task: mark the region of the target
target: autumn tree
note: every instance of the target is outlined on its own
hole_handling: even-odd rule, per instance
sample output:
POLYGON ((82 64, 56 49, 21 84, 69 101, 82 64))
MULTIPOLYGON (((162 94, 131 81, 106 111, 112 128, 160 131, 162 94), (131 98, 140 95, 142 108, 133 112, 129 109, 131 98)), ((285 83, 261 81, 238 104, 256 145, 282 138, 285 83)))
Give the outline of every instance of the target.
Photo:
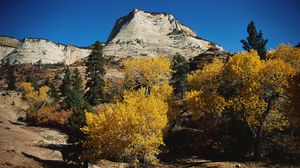
POLYGON ((190 108, 195 118, 199 118, 212 115, 218 118, 222 117, 228 113, 234 114, 236 120, 241 120, 241 123, 250 130, 253 140, 254 153, 256 157, 260 157, 261 147, 261 139, 267 134, 275 130, 280 130, 287 125, 287 120, 282 110, 284 101, 281 101, 281 97, 287 94, 287 88, 290 87, 289 80, 294 74, 294 70, 292 66, 279 59, 274 59, 266 61, 262 61, 256 51, 251 50, 249 53, 239 53, 230 58, 228 63, 225 64, 218 60, 213 61, 213 63, 204 66, 203 70, 198 70, 187 76, 188 83, 191 85, 192 90, 187 93, 187 100, 190 108))
POLYGON ((171 83, 174 89, 174 94, 181 98, 183 97, 183 94, 186 90, 186 79, 187 73, 188 73, 190 68, 188 63, 185 57, 182 56, 178 53, 176 53, 172 60, 172 69, 174 73, 172 73, 172 76, 171 83))
POLYGON ((100 103, 105 101, 105 97, 103 91, 104 83, 105 85, 103 78, 105 74, 104 64, 104 60, 102 52, 102 45, 99 41, 95 41, 97 42, 93 45, 93 48, 91 54, 89 55, 87 60, 85 64, 87 68, 86 69, 86 75, 87 81, 86 86, 87 92, 85 93, 85 97, 88 102, 92 105, 96 105, 100 103))
POLYGON ((86 140, 84 144, 87 149, 85 156, 91 159, 96 159, 100 157, 118 159, 130 162, 136 164, 140 161, 146 164, 154 164, 158 161, 156 157, 160 152, 159 148, 163 143, 163 136, 167 128, 169 118, 171 112, 169 104, 173 93, 173 88, 168 84, 171 77, 171 64, 169 59, 162 57, 147 58, 145 57, 137 57, 139 58, 125 60, 123 63, 123 71, 125 76, 124 80, 120 84, 122 95, 122 99, 116 99, 114 104, 106 105, 104 109, 98 110, 96 114, 90 113, 86 113, 87 126, 82 129, 87 136, 86 140))
POLYGON ((241 42, 243 45, 243 49, 244 49, 249 52, 252 49, 257 51, 260 58, 264 60, 266 59, 266 55, 267 51, 266 49, 266 45, 268 41, 268 40, 263 38, 263 34, 261 30, 260 30, 258 34, 255 25, 253 21, 251 21, 248 26, 247 28, 248 36, 246 40, 241 40, 241 42))
POLYGON ((156 164, 158 161, 156 157, 160 152, 159 148, 163 143, 163 133, 168 121, 167 115, 168 109, 168 103, 164 101, 167 92, 160 92, 165 89, 160 89, 160 86, 154 86, 149 95, 145 95, 146 89, 142 88, 136 91, 129 91, 124 93, 124 100, 111 105, 107 105, 103 111, 99 111, 95 114, 91 113, 86 114, 87 125, 82 129, 87 136, 84 146, 88 149, 84 155, 90 159, 105 158, 114 158, 118 160, 129 161, 135 165, 141 161, 145 164, 156 164))
POLYGON ((287 63, 288 63, 294 68, 296 75, 292 78, 290 82, 292 86, 288 89, 290 94, 285 97, 285 101, 291 102, 291 106, 287 106, 286 108, 288 111, 288 117, 291 125, 295 130, 296 128, 296 133, 300 134, 300 94, 299 96, 300 90, 300 48, 294 47, 287 45, 281 44, 277 49, 273 50, 268 54, 268 58, 271 59, 278 59, 282 60, 287 63))
POLYGON ((171 77, 171 73, 173 72, 170 67, 171 67, 171 63, 169 59, 164 57, 140 57, 138 58, 128 59, 122 62, 123 64, 123 70, 125 77, 125 83, 127 86, 127 88, 132 88, 130 89, 144 87, 149 91, 154 86, 158 84, 165 83, 169 83, 169 81, 171 77))
POLYGON ((27 74, 25 78, 25 82, 27 82, 31 83, 34 88, 34 89, 38 89, 39 87, 39 83, 38 85, 37 81, 32 78, 32 74, 30 73, 28 74, 27 74))
POLYGON ((27 101, 29 105, 29 109, 27 111, 26 115, 28 119, 32 119, 36 121, 39 115, 39 112, 42 107, 49 101, 48 90, 49 92, 49 87, 47 86, 43 86, 41 87, 37 90, 35 90, 31 84, 32 83, 24 82, 22 83, 21 84, 21 88, 23 91, 23 95, 24 97, 27 101))

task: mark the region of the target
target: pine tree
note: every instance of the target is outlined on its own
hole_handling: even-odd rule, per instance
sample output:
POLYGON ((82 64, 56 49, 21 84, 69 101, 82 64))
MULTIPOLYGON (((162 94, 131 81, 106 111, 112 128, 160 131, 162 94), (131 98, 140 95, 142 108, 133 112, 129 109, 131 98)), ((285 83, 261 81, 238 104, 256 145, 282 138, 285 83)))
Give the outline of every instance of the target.
POLYGON ((44 85, 49 87, 50 89, 50 90, 49 94, 51 98, 53 98, 57 103, 60 99, 60 96, 58 95, 58 91, 55 86, 53 81, 51 80, 49 79, 51 78, 46 78, 45 82, 44 80, 44 85))
POLYGON ((83 82, 78 68, 77 68, 73 71, 72 78, 72 84, 73 90, 77 90, 79 93, 83 94, 84 92, 82 86, 82 84, 83 82))
POLYGON ((62 78, 62 83, 60 87, 59 86, 60 93, 61 91, 62 96, 66 96, 68 92, 69 94, 71 87, 71 72, 69 66, 67 66, 66 68, 65 66, 64 73, 65 73, 63 79, 62 78))
POLYGON ((7 86, 8 84, 7 89, 10 90, 16 90, 16 80, 15 71, 14 73, 15 69, 13 65, 9 65, 9 59, 6 61, 8 62, 7 77, 7 86))
POLYGON ((102 47, 101 43, 98 41, 94 44, 93 49, 86 62, 87 69, 86 70, 86 77, 88 80, 86 84, 86 87, 87 91, 85 95, 87 101, 92 105, 96 105, 102 102, 104 102, 104 95, 103 88, 105 83, 103 78, 105 74, 104 63, 104 59, 102 53, 102 47))
POLYGON ((247 28, 248 36, 246 40, 241 40, 241 42, 243 45, 243 49, 244 49, 249 52, 252 49, 256 50, 258 53, 261 59, 265 60, 266 58, 266 54, 267 50, 266 49, 266 45, 268 41, 268 40, 263 38, 263 34, 261 30, 260 30, 258 34, 255 25, 253 21, 251 21, 248 26, 247 28))
POLYGON ((174 72, 172 75, 171 83, 174 89, 174 94, 180 98, 184 97, 183 96, 184 91, 186 91, 186 79, 187 73, 188 73, 190 68, 189 64, 186 59, 186 58, 182 56, 178 53, 176 53, 172 60, 172 69, 174 72))
POLYGON ((84 94, 82 86, 82 79, 79 70, 76 68, 73 72, 71 80, 71 87, 72 89, 67 93, 65 98, 64 101, 66 108, 72 109, 73 112, 69 119, 69 126, 71 129, 72 133, 69 140, 72 141, 77 141, 82 139, 83 135, 81 131, 80 130, 84 125, 85 127, 85 112, 87 111, 91 111, 91 107, 89 103, 84 99, 84 94))

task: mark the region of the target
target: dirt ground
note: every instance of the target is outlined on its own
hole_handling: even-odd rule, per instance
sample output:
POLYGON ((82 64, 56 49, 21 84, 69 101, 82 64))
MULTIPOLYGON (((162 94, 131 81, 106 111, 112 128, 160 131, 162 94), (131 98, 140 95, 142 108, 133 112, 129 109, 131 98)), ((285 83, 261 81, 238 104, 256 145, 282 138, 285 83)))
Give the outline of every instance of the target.
MULTIPOLYGON (((55 144, 57 145, 66 144, 67 135, 63 133, 53 129, 29 126, 24 123, 16 121, 18 117, 22 116, 22 109, 26 108, 26 103, 21 100, 20 96, 15 92, 10 92, 4 96, 5 92, 1 91, 0 94, 0 162, 0 168, 32 168, 51 167, 55 168, 73 167, 75 166, 63 164, 61 152, 57 150, 53 150, 41 147, 42 145, 55 144)), ((245 163, 237 162, 217 162, 203 159, 197 156, 187 156, 183 157, 176 156, 164 160, 158 165, 156 167, 164 168, 169 167, 173 168, 178 167, 194 167, 233 168, 248 167, 252 168, 261 167, 293 167, 288 165, 270 165, 260 162, 249 162, 245 163)), ((125 167, 127 164, 113 162, 106 160, 100 160, 95 165, 91 165, 88 167, 125 167)))

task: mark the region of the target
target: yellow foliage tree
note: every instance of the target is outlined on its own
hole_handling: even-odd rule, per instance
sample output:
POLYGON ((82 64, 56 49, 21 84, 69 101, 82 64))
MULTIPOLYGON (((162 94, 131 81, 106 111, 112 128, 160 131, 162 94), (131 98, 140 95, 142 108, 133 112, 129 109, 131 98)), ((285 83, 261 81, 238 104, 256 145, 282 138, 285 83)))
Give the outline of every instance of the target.
POLYGON ((100 157, 120 159, 134 163, 141 161, 145 163, 155 164, 159 161, 155 156, 160 152, 159 148, 163 143, 163 137, 168 125, 168 119, 175 119, 170 110, 172 101, 173 89, 169 84, 169 80, 171 76, 171 64, 169 59, 162 57, 139 57, 134 59, 130 59, 123 61, 124 81, 118 81, 115 83, 108 81, 106 87, 108 91, 113 90, 119 93, 113 93, 115 100, 114 104, 107 105, 103 108, 97 108, 97 114, 90 113, 86 113, 86 120, 87 126, 81 129, 87 136, 84 145, 86 149, 84 156, 90 159, 96 159, 100 157))
POLYGON ((168 58, 162 57, 140 57, 136 58, 130 59, 123 61, 123 66, 124 66, 123 70, 125 77, 125 82, 128 86, 130 88, 146 87, 150 87, 150 88, 155 85, 166 82, 168 82, 171 77, 172 70, 171 69, 171 62, 168 58))
POLYGON ((291 108, 287 108, 289 111, 289 115, 288 115, 290 123, 292 127, 298 129, 299 134, 300 132, 300 82, 300 49, 296 47, 293 47, 290 45, 281 44, 277 49, 271 51, 267 56, 271 59, 279 59, 284 61, 285 62, 291 64, 294 69, 296 74, 293 78, 291 82, 291 86, 289 90, 289 94, 292 106, 289 107, 291 108))
POLYGON ((294 70, 292 66, 279 59, 270 60, 266 61, 262 61, 256 51, 251 51, 246 53, 239 53, 230 58, 228 63, 224 64, 218 60, 213 61, 213 63, 205 66, 202 70, 198 70, 187 77, 187 78, 192 90, 187 93, 187 100, 190 108, 196 118, 202 117, 208 115, 216 115, 221 116, 223 112, 230 111, 236 113, 251 131, 255 140, 255 153, 258 157, 260 150, 260 142, 265 132, 281 128, 287 125, 287 121, 281 110, 281 106, 282 102, 281 97, 286 94, 288 88, 290 87, 289 80, 294 74, 294 70))
POLYGON ((21 82, 21 89, 22 89, 24 93, 24 97, 28 102, 30 108, 29 109, 27 115, 27 117, 35 119, 37 119, 39 110, 49 99, 48 93, 49 89, 49 87, 45 86, 40 87, 38 90, 36 90, 32 87, 31 83, 27 82, 23 82, 22 84, 21 82))
POLYGON ((171 89, 166 89, 166 92, 160 90, 165 90, 165 88, 170 88, 166 85, 159 86, 155 86, 151 91, 149 95, 145 95, 146 89, 142 88, 136 91, 131 91, 125 92, 123 101, 111 105, 107 105, 103 111, 99 111, 97 114, 90 113, 86 113, 86 120, 87 126, 81 129, 87 136, 86 140, 84 144, 87 150, 84 156, 90 159, 95 159, 100 157, 121 159, 124 160, 128 160, 134 163, 138 163, 142 159, 145 163, 156 164, 157 160, 156 156, 160 151, 159 146, 163 145, 163 133, 168 121, 167 115, 168 109, 168 103, 164 101, 171 89))

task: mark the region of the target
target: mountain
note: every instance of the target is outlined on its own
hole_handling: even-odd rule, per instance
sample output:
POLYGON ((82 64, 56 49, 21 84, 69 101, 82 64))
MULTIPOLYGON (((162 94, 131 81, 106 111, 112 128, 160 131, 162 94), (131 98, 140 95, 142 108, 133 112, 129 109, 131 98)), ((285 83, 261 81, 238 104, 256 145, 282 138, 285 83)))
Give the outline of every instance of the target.
MULTIPOLYGON (((147 12, 137 9, 135 9, 127 15, 117 20, 104 46, 103 53, 106 58, 112 61, 117 61, 127 57, 142 56, 172 56, 179 53, 189 59, 200 55, 208 51, 222 53, 223 48, 207 40, 198 37, 196 33, 186 26, 180 23, 172 14, 162 13, 147 12)), ((9 37, 0 36, 0 59, 5 59, 9 58, 11 62, 28 63, 35 63, 40 60, 44 63, 58 63, 63 62, 66 64, 71 64, 88 56, 92 50, 89 49, 81 48, 69 45, 57 44, 51 41, 45 39, 27 38, 19 40, 9 37)))
POLYGON ((2 59, 14 50, 15 50, 15 49, 18 45, 19 44, 19 40, 16 39, 11 37, 4 36, 0 36, 0 60, 2 59))
MULTIPOLYGON (((44 63, 50 63, 50 64, 63 62, 66 64, 71 64, 81 59, 86 57, 90 54, 91 50, 89 49, 84 49, 69 45, 57 44, 48 40, 44 39, 26 38, 20 41, 14 45, 10 45, 6 42, 15 41, 18 40, 10 38, 10 41, 7 40, 2 42, 0 45, 0 58, 5 58, 3 59, 9 58, 11 62, 28 63, 35 63, 40 60, 44 63)), ((1 40, 6 38, 0 37, 1 40)))
POLYGON ((219 46, 211 42, 198 37, 196 33, 186 26, 180 23, 175 17, 170 14, 162 13, 147 12, 137 9, 135 9, 127 15, 117 20, 110 34, 106 45, 103 51, 104 55, 111 57, 115 57, 122 58, 130 56, 154 56, 158 55, 171 56, 175 55, 177 52, 186 57, 189 58, 196 56, 208 50, 213 50, 222 51, 223 49, 219 46))

